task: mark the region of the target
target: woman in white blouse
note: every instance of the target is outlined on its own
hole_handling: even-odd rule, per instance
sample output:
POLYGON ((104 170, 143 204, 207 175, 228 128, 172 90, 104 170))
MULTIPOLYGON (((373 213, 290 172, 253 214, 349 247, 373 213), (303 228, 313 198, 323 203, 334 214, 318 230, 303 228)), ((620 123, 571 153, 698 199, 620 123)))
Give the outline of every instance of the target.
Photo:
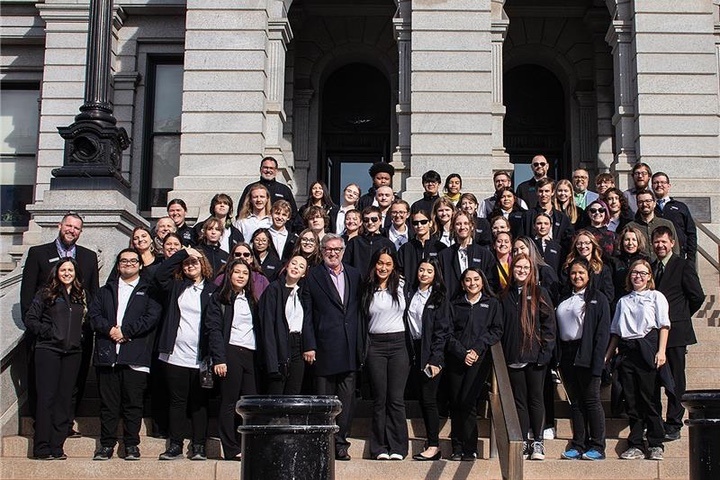
POLYGON ((241 232, 244 239, 251 239, 254 232, 259 228, 269 228, 272 226, 271 211, 271 203, 270 194, 267 188, 261 184, 257 183, 250 187, 249 191, 240 209, 233 225, 241 232))
POLYGON ((604 359, 607 363, 618 348, 619 359, 618 364, 619 378, 625 397, 630 429, 627 450, 620 455, 621 459, 631 460, 644 458, 643 445, 643 431, 647 428, 648 458, 652 460, 663 460, 664 431, 661 413, 660 380, 664 375, 662 369, 666 362, 666 348, 670 324, 668 302, 664 295, 655 289, 651 266, 646 260, 637 260, 631 264, 626 282, 630 293, 619 300, 611 326, 611 340, 604 359))
POLYGON ((390 247, 383 247, 373 254, 369 263, 370 267, 363 289, 361 304, 368 335, 366 363, 373 395, 373 412, 370 442, 370 457, 379 460, 403 460, 408 452, 408 433, 405 410, 404 391, 410 368, 404 313, 406 305, 401 279, 398 271, 395 250, 390 247))
POLYGON ((235 413, 235 405, 241 395, 252 395, 257 393, 255 369, 257 318, 255 301, 252 292, 251 269, 243 259, 235 259, 228 264, 222 287, 212 297, 205 322, 208 335, 209 350, 214 366, 214 372, 220 379, 220 404, 218 416, 218 428, 225 460, 239 460, 241 451, 237 425, 239 419, 235 413))

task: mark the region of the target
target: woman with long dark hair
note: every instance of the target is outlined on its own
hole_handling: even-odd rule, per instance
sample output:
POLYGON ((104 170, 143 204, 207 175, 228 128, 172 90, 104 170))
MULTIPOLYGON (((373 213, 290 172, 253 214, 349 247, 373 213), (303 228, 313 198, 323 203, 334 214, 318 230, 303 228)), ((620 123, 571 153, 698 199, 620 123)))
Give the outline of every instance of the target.
POLYGON ((609 230, 607 226, 610 219, 610 214, 607 205, 602 200, 598 199, 589 204, 585 211, 587 218, 586 220, 587 226, 584 228, 594 234, 599 244, 604 256, 609 257, 613 255, 615 247, 616 239, 615 232, 609 230))
POLYGON ((506 218, 509 222, 513 236, 517 236, 523 234, 525 211, 521 206, 518 200, 516 193, 510 186, 502 187, 496 191, 495 196, 497 200, 493 209, 490 215, 490 219, 500 216, 506 218))
POLYGON ((259 264, 263 274, 265 275, 269 282, 273 282, 278 276, 282 267, 282 263, 276 250, 275 250, 269 230, 265 228, 259 228, 252 235, 251 241, 255 258, 259 264))
POLYGON ((482 270, 476 267, 470 267, 463 272, 461 279, 462 293, 451 302, 451 328, 446 349, 446 374, 450 395, 452 450, 451 460, 474 461, 477 457, 478 432, 477 427, 477 400, 487 372, 482 368, 483 360, 490 347, 498 341, 502 334, 501 315, 498 302, 490 289, 486 278, 482 270))
POLYGON ((259 303, 259 317, 261 328, 261 340, 263 356, 263 369, 266 375, 267 393, 271 395, 295 395, 300 394, 303 381, 304 369, 302 332, 304 328, 311 328, 305 320, 306 312, 301 300, 302 292, 301 281, 307 271, 307 260, 299 255, 290 258, 282 276, 268 286, 259 303))
POLYGON ((404 392, 410 368, 404 313, 406 302, 398 269, 394 247, 382 247, 372 254, 362 290, 361 306, 368 333, 366 364, 373 395, 373 414, 369 449, 371 458, 379 460, 403 460, 408 452, 408 431, 405 411, 404 392))
MULTIPOLYGON (((264 291, 268 287, 269 283, 268 279, 263 274, 259 264, 252 251, 252 247, 248 244, 244 242, 240 242, 235 244, 231 252, 229 259, 241 259, 247 263, 251 271, 252 294, 256 303, 258 302, 264 291)), ((217 277, 214 282, 216 286, 221 286, 224 280, 225 270, 217 277)))
POLYGON ((205 446, 207 435, 208 417, 207 413, 208 399, 207 391, 200 384, 200 364, 207 352, 207 339, 203 320, 212 294, 216 288, 212 281, 212 268, 202 253, 192 248, 177 251, 157 268, 156 279, 158 284, 168 297, 164 320, 161 324, 157 345, 164 372, 170 403, 168 409, 170 442, 167 450, 160 455, 160 460, 173 460, 182 458, 186 420, 189 411, 191 421, 191 460, 206 460, 205 446))
POLYGON ((322 263, 322 255, 320 251, 320 242, 318 236, 311 229, 307 228, 300 232, 298 239, 292 252, 291 257, 299 255, 304 257, 307 261, 309 269, 322 263))
POLYGON ((512 267, 512 280, 502 294, 503 328, 502 343, 522 432, 526 439, 526 455, 533 460, 542 460, 545 456, 543 440, 543 424, 545 413, 543 397, 544 382, 548 364, 551 360, 555 342, 556 325, 554 308, 548 292, 537 284, 535 266, 528 255, 520 254, 513 258, 512 267), (526 436, 531 432, 531 438, 526 436))
POLYGON ((79 265, 71 256, 59 260, 52 269, 47 282, 34 299, 24 318, 25 327, 35 337, 34 352, 35 378, 37 391, 33 445, 33 458, 40 460, 63 460, 67 458, 64 452, 64 443, 73 418, 72 393, 80 368, 82 349, 83 324, 87 309, 87 300, 82 284, 79 265))
POLYGON ((602 198, 608 206, 609 218, 607 226, 609 231, 616 232, 621 231, 627 224, 633 220, 633 214, 626 198, 621 190, 614 188, 607 189, 602 198))
POLYGON ((209 353, 212 358, 214 372, 220 379, 220 404, 218 416, 218 428, 225 460, 239 460, 241 451, 237 428, 239 419, 235 412, 235 406, 241 395, 252 395, 257 393, 255 370, 257 343, 257 308, 252 292, 251 269, 243 259, 235 259, 228 263, 222 287, 213 294, 205 320, 209 346, 209 353))
POLYGON ((419 385, 420 404, 427 435, 427 443, 425 451, 413 455, 413 459, 421 461, 439 460, 441 456, 439 445, 439 414, 437 402, 437 394, 441 376, 445 363, 444 352, 450 329, 449 303, 446 298, 446 293, 439 261, 435 258, 422 258, 417 267, 412 289, 408 289, 407 300, 407 324, 412 341, 413 353, 411 375, 412 384, 419 385))
POLYGON ((446 178, 443 189, 443 197, 449 199, 454 206, 458 204, 460 196, 462 195, 462 179, 460 175, 456 173, 450 173, 446 178))
POLYGON ((600 389, 602 373, 604 369, 604 357, 610 337, 610 306, 606 296, 594 288, 591 276, 591 267, 585 258, 577 258, 569 266, 569 278, 573 293, 559 303, 556 311, 560 360, 560 367, 569 399, 573 436, 569 446, 562 454, 562 458, 571 459, 601 460, 605 458, 605 416, 600 397, 600 389))
POLYGON ((618 302, 611 326, 611 339, 605 357, 606 363, 614 356, 617 347, 619 359, 618 364, 619 379, 623 389, 629 423, 628 448, 620 455, 621 459, 632 460, 645 458, 644 449, 644 430, 648 448, 647 457, 652 460, 663 460, 663 441, 665 436, 660 395, 661 377, 670 372, 662 370, 666 363, 666 348, 670 325, 668 301, 662 293, 656 290, 651 265, 645 260, 637 260, 631 264, 627 279, 627 289, 632 292, 622 297, 618 302))
MULTIPOLYGON (((299 208, 298 214, 294 220, 293 227, 295 231, 299 231, 308 226, 305 222, 306 213, 309 208, 314 206, 322 209, 328 220, 325 226, 325 231, 334 233, 335 228, 334 219, 337 217, 338 207, 333 201, 328 188, 324 182, 317 180, 310 184, 306 203, 299 208), (329 221, 332 217, 333 221, 329 221)), ((356 202, 358 197, 354 197, 356 202)))

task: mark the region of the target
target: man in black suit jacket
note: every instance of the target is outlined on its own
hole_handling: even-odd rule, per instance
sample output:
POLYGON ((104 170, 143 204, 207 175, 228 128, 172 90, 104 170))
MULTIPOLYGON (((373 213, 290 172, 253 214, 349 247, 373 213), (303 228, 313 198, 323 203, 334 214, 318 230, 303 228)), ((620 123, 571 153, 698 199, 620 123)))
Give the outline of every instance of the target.
POLYGON ((305 361, 314 366, 314 382, 317 395, 337 395, 342 404, 342 410, 336 419, 339 429, 335 436, 336 460, 350 460, 348 449, 350 445, 347 439, 353 416, 355 385, 355 372, 361 368, 364 346, 364 337, 359 316, 359 297, 360 275, 357 269, 342 263, 344 244, 343 238, 336 234, 326 234, 321 241, 321 250, 324 263, 311 269, 306 278, 302 296, 307 314, 305 321, 310 323, 310 328, 303 328, 304 356, 305 361))
MULTIPOLYGON (((87 305, 91 303, 99 288, 98 262, 96 253, 76 244, 81 234, 83 226, 83 219, 77 213, 66 213, 58 226, 58 237, 52 242, 31 247, 28 252, 23 269, 20 298, 21 308, 21 313, 24 318, 36 294, 47 281, 51 270, 60 258, 72 256, 79 264, 83 287, 86 293, 87 305)), ((86 331, 83 340, 83 349, 81 365, 75 390, 73 394, 73 409, 82 397, 92 351, 92 334, 86 331)), ((28 388, 28 399, 31 410, 34 414, 35 398, 34 371, 32 364, 29 369, 28 388)), ((31 349, 34 339, 27 337, 28 345, 31 349)), ((76 431, 69 432, 75 436, 76 431)), ((32 360, 32 354, 29 350, 30 358, 32 360)))
POLYGON ((680 401, 686 389, 685 365, 687 346, 697 343, 692 323, 692 315, 699 310, 703 303, 705 295, 694 267, 688 261, 673 253, 673 249, 676 240, 670 228, 661 225, 652 232, 653 248, 657 259, 653 266, 656 289, 665 295, 669 304, 669 314, 671 326, 666 349, 666 358, 675 382, 675 396, 668 396, 665 426, 666 441, 680 439, 680 430, 683 424, 684 409, 680 401))

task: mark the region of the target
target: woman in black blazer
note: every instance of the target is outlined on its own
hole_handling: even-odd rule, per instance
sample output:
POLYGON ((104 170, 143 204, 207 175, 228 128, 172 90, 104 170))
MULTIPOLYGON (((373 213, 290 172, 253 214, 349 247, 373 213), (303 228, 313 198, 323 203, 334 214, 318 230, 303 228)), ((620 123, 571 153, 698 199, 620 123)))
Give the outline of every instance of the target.
POLYGON ((561 456, 566 459, 600 460, 605 458, 605 417, 600 397, 601 378, 604 367, 604 358, 610 338, 610 309, 608 300, 605 295, 594 288, 590 265, 584 258, 578 258, 569 265, 569 275, 573 293, 558 305, 556 312, 560 358, 560 367, 570 402, 573 437, 569 447, 561 456))
POLYGON ((234 259, 228 264, 222 287, 213 294, 205 319, 209 345, 209 353, 212 358, 214 372, 220 379, 220 404, 218 416, 218 428, 225 460, 240 460, 240 443, 237 431, 238 419, 235 412, 235 406, 241 395, 252 395, 257 393, 255 370, 258 331, 256 306, 252 290, 251 269, 243 259, 234 259))
POLYGON ((443 369, 445 364, 444 355, 445 347, 450 331, 449 304, 446 298, 446 293, 440 265, 437 258, 424 258, 419 263, 414 279, 408 279, 409 284, 412 280, 413 288, 407 290, 406 297, 407 308, 406 313, 409 332, 412 339, 412 363, 410 384, 419 385, 420 404, 427 433, 427 445, 424 451, 414 455, 413 459, 421 461, 439 460, 441 456, 439 445, 439 415, 437 401, 437 394, 443 369))
POLYGON ((82 349, 82 327, 87 309, 86 293, 83 288, 79 265, 71 256, 59 260, 50 271, 49 279, 33 300, 24 318, 26 328, 34 337, 34 360, 37 395, 36 399, 35 430, 33 441, 33 458, 43 460, 67 459, 63 447, 72 419, 72 392, 80 368, 82 349))
POLYGON ((546 370, 554 349, 556 328, 554 307, 547 291, 537 284, 534 264, 528 255, 520 254, 513 259, 512 268, 512 280, 502 294, 503 329, 502 344, 508 367, 508 371, 520 422, 521 431, 525 437, 532 430, 532 439, 526 437, 526 454, 532 460, 543 460, 545 455, 543 440, 543 422, 545 414, 543 393, 546 370))
POLYGON ((182 457, 186 418, 189 410, 191 419, 192 433, 191 460, 206 460, 205 448, 208 420, 207 410, 208 402, 207 391, 201 387, 199 371, 201 361, 207 353, 207 344, 203 320, 213 292, 216 288, 212 281, 212 268, 203 254, 192 248, 185 248, 177 252, 160 264, 156 272, 156 282, 168 297, 164 320, 159 331, 157 347, 167 385, 170 402, 168 410, 170 445, 160 456, 160 460, 174 460, 182 457))
POLYGON ((594 281, 596 288, 602 292, 608 299, 615 298, 615 288, 613 282, 613 275, 611 266, 605 263, 603 257, 603 252, 597 239, 589 230, 579 230, 572 239, 571 246, 560 276, 561 283, 565 289, 563 293, 567 293, 569 266, 576 258, 585 258, 591 267, 592 275, 597 278, 594 281))
POLYGON ((470 267, 463 272, 461 279, 462 293, 453 300, 450 307, 452 325, 446 348, 446 374, 450 393, 451 404, 452 460, 473 461, 477 458, 477 447, 478 437, 476 409, 479 392, 485 380, 481 366, 489 348, 499 340, 502 334, 501 314, 498 301, 491 294, 483 271, 477 267, 470 267))
POLYGON ((263 370, 266 375, 267 395, 295 395, 300 394, 303 381, 304 369, 302 333, 304 328, 310 327, 305 322, 306 310, 301 301, 303 288, 300 282, 307 272, 307 260, 302 256, 298 255, 289 259, 285 273, 267 287, 259 303, 259 322, 261 326, 261 340, 263 356, 263 370))
POLYGON ((263 273, 270 283, 276 280, 282 267, 282 263, 274 247, 271 236, 268 229, 264 228, 259 228, 253 234, 251 240, 254 255, 258 262, 263 273))

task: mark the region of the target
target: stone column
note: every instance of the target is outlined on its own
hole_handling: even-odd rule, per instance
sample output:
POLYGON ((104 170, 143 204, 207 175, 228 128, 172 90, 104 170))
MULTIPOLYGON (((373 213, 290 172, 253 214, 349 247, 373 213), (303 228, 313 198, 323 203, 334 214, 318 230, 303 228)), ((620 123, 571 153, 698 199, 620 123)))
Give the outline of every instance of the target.
POLYGON ((397 174, 393 184, 398 188, 406 176, 410 167, 411 157, 410 141, 411 133, 411 15, 411 1, 400 1, 393 23, 398 49, 398 102, 396 106, 396 111, 398 127, 398 143, 392 155, 392 162, 397 174))
POLYGON ((630 5, 627 1, 619 0, 612 21, 606 36, 606 40, 612 49, 615 92, 615 109, 612 120, 615 130, 616 170, 618 174, 619 186, 624 189, 628 186, 628 174, 633 164, 637 161, 635 140, 637 135, 635 119, 636 113, 634 100, 636 96, 634 86, 635 75, 633 60, 632 38, 633 30, 632 22, 629 18, 630 5))
POLYGON ((596 151, 594 141, 596 136, 597 124, 594 112, 596 103, 596 95, 592 92, 580 91, 576 91, 575 96, 578 103, 578 131, 580 132, 578 156, 573 162, 573 169, 578 168, 582 168, 590 172, 594 172, 597 168, 597 164, 594 152, 596 151))
POLYGON ((268 25, 268 42, 267 46, 268 56, 267 95, 265 106, 266 121, 265 126, 265 143, 264 155, 276 158, 282 170, 293 166, 288 164, 291 154, 286 156, 282 146, 283 128, 287 118, 284 109, 286 53, 287 45, 292 38, 289 20, 286 16, 275 18, 270 18, 268 25))
POLYGON ((509 156, 506 152, 504 146, 504 118, 506 111, 504 104, 503 81, 504 76, 503 57, 503 46, 506 36, 509 24, 509 20, 505 14, 502 5, 497 5, 493 2, 492 9, 491 39, 492 67, 492 113, 493 117, 492 132, 493 139, 492 146, 493 165, 497 167, 503 167, 509 160, 509 156))

